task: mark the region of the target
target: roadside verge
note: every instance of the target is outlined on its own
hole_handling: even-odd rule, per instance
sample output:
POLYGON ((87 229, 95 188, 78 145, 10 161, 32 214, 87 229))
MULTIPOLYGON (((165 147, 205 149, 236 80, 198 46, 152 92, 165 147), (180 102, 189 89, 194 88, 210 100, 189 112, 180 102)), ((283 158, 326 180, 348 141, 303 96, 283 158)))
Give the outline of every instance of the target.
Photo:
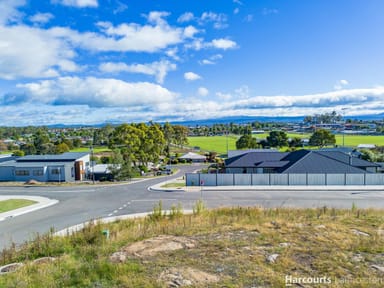
POLYGON ((60 201, 54 199, 50 199, 45 197, 35 196, 15 195, 11 195, 3 196, 5 195, 0 195, 0 201, 11 199, 24 199, 31 200, 37 202, 36 204, 31 205, 13 210, 2 213, 0 213, 0 221, 1 221, 21 215, 51 206, 56 204, 60 201))

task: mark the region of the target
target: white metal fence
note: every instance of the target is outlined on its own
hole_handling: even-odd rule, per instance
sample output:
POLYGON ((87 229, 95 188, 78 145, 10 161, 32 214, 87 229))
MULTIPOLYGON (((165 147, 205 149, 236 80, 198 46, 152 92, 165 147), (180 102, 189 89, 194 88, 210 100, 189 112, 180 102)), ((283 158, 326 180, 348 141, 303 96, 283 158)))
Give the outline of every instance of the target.
POLYGON ((369 173, 357 174, 330 174, 326 173, 320 174, 208 174, 186 173, 186 186, 233 186, 272 185, 384 185, 384 174, 369 173))

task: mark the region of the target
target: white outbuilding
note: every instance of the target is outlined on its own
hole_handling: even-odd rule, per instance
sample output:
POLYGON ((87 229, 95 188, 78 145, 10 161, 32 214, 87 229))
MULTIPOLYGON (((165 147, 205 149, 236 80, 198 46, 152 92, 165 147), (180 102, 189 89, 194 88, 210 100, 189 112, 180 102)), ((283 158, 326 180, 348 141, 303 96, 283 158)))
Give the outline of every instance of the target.
POLYGON ((202 155, 196 153, 190 152, 189 152, 178 158, 179 160, 183 159, 189 162, 198 163, 204 162, 206 161, 206 157, 202 155))

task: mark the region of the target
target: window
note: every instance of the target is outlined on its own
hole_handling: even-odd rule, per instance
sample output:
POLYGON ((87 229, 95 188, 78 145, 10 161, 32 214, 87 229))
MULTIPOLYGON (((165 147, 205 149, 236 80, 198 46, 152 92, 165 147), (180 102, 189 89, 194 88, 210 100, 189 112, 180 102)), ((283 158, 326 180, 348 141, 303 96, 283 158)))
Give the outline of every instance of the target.
POLYGON ((33 176, 42 176, 44 173, 43 169, 35 169, 37 170, 33 170, 33 176))
POLYGON ((273 168, 264 168, 264 173, 265 173, 269 174, 267 173, 272 174, 276 173, 275 169, 273 168))
POLYGON ((53 175, 57 175, 62 174, 60 172, 60 168, 55 168, 51 169, 51 174, 53 175))
POLYGON ((16 176, 28 176, 30 175, 29 170, 16 170, 15 173, 16 176))

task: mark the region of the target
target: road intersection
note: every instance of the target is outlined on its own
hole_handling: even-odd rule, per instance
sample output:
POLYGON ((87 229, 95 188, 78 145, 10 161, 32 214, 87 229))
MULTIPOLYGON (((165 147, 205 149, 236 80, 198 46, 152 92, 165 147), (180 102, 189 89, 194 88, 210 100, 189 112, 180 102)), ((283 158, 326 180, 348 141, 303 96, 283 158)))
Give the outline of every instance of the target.
POLYGON ((45 186, 27 187, 0 187, 0 196, 11 196, 15 195, 44 197, 58 202, 54 205, 38 210, 0 221, 0 249, 7 247, 13 242, 19 244, 31 239, 38 234, 46 233, 52 229, 57 231, 92 220, 153 211, 154 206, 161 201, 164 209, 168 209, 173 205, 181 204, 184 210, 191 210, 198 200, 202 198, 206 206, 210 208, 225 206, 293 207, 301 207, 308 208, 321 207, 350 208, 354 206, 360 208, 384 208, 384 188, 375 186, 371 187, 343 187, 310 187, 306 186, 296 187, 247 187, 197 187, 171 190, 160 188, 159 183, 166 181, 172 181, 176 178, 200 168, 199 166, 182 166, 177 174, 169 176, 158 177, 116 185, 99 185, 59 186, 49 187, 45 186))

